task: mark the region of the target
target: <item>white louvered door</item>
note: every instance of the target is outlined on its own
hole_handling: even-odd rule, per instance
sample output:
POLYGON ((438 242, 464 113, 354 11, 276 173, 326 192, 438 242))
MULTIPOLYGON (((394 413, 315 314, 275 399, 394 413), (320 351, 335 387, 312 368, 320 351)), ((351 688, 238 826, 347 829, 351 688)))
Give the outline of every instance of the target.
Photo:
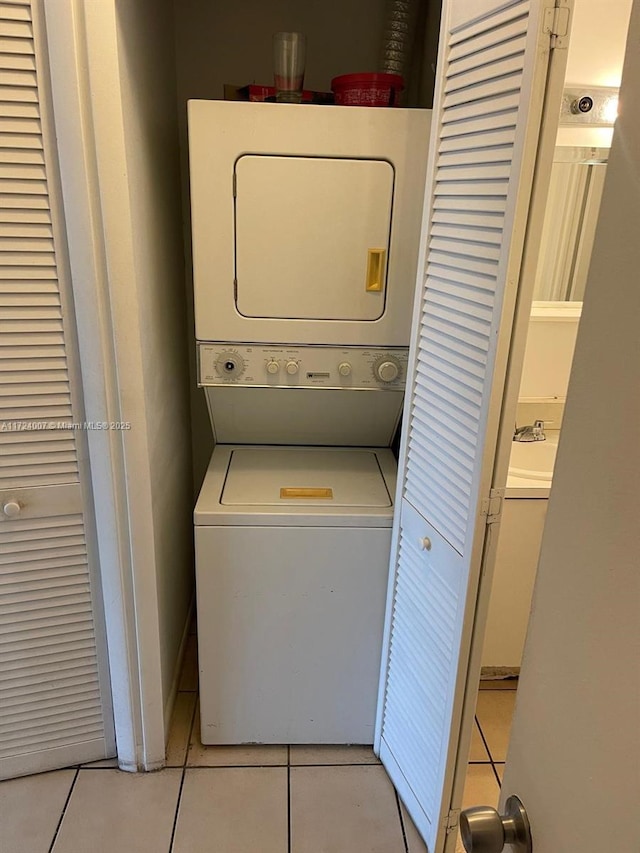
POLYGON ((0 1, 0 391, 0 779, 114 755, 114 737, 97 571, 93 545, 91 503, 84 435, 70 426, 83 420, 75 351, 73 307, 67 274, 66 253, 49 102, 46 53, 38 6, 25 0, 0 1))
POLYGON ((499 4, 491 0, 445 0, 427 183, 425 277, 417 295, 413 326, 410 382, 406 405, 395 526, 376 742, 382 760, 431 852, 438 853, 455 841, 456 810, 450 807, 479 579, 487 529, 487 515, 515 303, 552 38, 543 30, 553 19, 538 0, 513 0, 499 4))

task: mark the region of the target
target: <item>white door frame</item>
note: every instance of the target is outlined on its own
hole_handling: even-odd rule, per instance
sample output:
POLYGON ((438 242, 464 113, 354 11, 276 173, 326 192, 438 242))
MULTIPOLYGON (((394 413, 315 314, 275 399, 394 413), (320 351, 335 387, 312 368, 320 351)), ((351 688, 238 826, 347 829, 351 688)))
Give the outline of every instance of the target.
POLYGON ((86 417, 88 422, 131 422, 131 430, 87 430, 111 681, 118 761, 123 771, 154 770, 164 765, 165 745, 156 580, 152 549, 152 524, 143 386, 129 201, 127 189, 114 0, 36 0, 46 21, 54 111, 70 259, 86 417))

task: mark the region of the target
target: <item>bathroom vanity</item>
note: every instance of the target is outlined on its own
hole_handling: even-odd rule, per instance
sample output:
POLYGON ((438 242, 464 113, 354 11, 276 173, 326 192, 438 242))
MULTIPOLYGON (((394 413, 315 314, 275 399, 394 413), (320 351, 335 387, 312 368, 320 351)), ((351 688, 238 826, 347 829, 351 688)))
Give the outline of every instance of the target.
POLYGON ((525 443, 513 443, 501 522, 489 611, 482 658, 483 677, 505 677, 518 674, 521 662, 547 509, 559 432, 549 431, 545 441, 525 443))

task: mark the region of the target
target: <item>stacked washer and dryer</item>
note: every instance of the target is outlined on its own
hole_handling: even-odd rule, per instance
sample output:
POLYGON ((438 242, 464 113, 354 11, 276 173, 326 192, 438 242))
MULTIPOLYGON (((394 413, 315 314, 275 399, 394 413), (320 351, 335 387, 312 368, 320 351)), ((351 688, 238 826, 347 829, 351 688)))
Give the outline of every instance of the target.
POLYGON ((188 103, 195 313, 199 385, 204 387, 216 444, 194 512, 200 678, 201 737, 204 744, 269 743, 373 743, 397 463, 390 448, 401 417, 419 247, 430 111, 193 101, 188 103))

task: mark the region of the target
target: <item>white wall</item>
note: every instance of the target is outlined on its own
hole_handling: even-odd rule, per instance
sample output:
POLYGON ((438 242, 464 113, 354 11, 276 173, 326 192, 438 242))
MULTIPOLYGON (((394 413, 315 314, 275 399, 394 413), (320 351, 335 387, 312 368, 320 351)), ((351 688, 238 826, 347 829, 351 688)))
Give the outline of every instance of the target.
MULTIPOLYGON (((628 24, 632 0, 575 0, 565 80, 567 86, 577 85, 612 86, 617 88, 620 84, 628 24)), ((606 128, 581 128, 563 127, 558 130, 558 145, 591 145, 608 147, 611 143, 611 130, 606 128)))
MULTIPOLYGON (((575 0, 564 85, 620 86, 629 18, 633 0, 575 0)), ((573 353, 572 344, 564 345, 557 334, 569 330, 550 327, 549 348, 540 346, 546 332, 532 320, 527 342, 520 397, 564 396, 573 353), (551 353, 551 344, 562 345, 551 353)), ((557 145, 576 146, 590 145, 610 147, 612 130, 607 128, 558 127, 557 145)))
POLYGON ((639 470, 640 376, 640 290, 638 286, 640 201, 640 52, 640 5, 636 2, 630 29, 621 98, 621 107, 609 163, 581 321, 536 584, 502 797, 516 791, 528 809, 537 853, 579 850, 583 853, 637 850, 637 816, 640 765, 639 690, 640 630, 640 573, 638 569, 639 470))
POLYGON ((163 700, 166 709, 174 680, 179 651, 192 594, 191 466, 186 328, 174 48, 173 15, 169 4, 159 4, 152 0, 116 0, 123 126, 134 256, 129 276, 112 285, 135 289, 142 364, 148 475, 150 485, 152 540, 149 544, 155 564, 163 700))
POLYGON ((580 317, 579 308, 567 308, 560 305, 554 315, 554 307, 533 307, 529 325, 519 395, 520 400, 543 400, 555 398, 562 402, 566 397, 580 317))
POLYGON ((588 83, 599 86, 620 86, 629 18, 633 0, 575 0, 575 4, 565 79, 567 85, 588 83))

